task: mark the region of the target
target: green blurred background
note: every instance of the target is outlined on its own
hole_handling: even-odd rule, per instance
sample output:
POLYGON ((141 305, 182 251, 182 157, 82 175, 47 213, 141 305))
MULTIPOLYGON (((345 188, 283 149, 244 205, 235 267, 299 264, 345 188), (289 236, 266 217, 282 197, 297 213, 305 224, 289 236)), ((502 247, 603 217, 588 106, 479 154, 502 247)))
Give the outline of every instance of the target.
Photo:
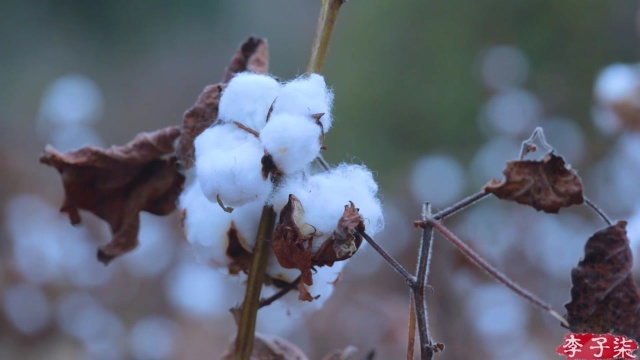
MULTIPOLYGON (((534 95, 541 109, 525 130, 513 132, 509 141, 519 142, 547 118, 563 117, 579 128, 584 146, 579 164, 585 171, 617 147, 618 135, 601 134, 592 122, 593 83, 601 69, 614 62, 635 63, 638 57, 637 1, 364 1, 352 0, 342 7, 324 70, 327 83, 335 90, 334 126, 325 141, 327 160, 334 164, 343 161, 363 163, 373 170, 381 186, 382 202, 397 214, 388 220, 384 242, 408 243, 394 254, 412 269, 418 233, 411 230, 421 202, 409 190, 408 179, 417 160, 426 154, 448 154, 463 169, 469 168, 482 145, 501 132, 483 125, 483 109, 497 90, 485 85, 481 79, 482 56, 492 47, 507 44, 526 57, 526 74, 516 85, 534 95)), ((38 164, 37 157, 51 137, 39 129, 45 95, 57 78, 70 74, 81 74, 97 85, 101 98, 93 128, 105 146, 125 143, 137 133, 177 124, 205 85, 217 82, 236 47, 251 34, 268 38, 271 56, 270 73, 287 80, 305 72, 320 1, 85 1, 5 1, 0 2, 0 163, 3 175, 0 190, 1 222, 7 222, 0 238, 0 291, 29 280, 20 272, 15 250, 18 234, 11 227, 38 227, 37 219, 9 216, 9 204, 20 194, 32 194, 55 208, 63 197, 58 175, 51 169, 38 164)), ((279 334, 298 344, 315 360, 335 348, 354 344, 363 351, 376 348, 380 359, 403 359, 406 342, 407 294, 401 279, 380 262, 372 272, 346 272, 344 286, 337 288, 334 300, 302 324, 279 334), (351 305, 373 302, 368 311, 349 311, 351 305), (365 335, 373 328, 381 334, 365 335), (332 323, 332 313, 341 315, 332 323)), ((475 285, 494 285, 443 241, 436 246, 433 273, 433 334, 448 347, 442 359, 483 358, 514 358, 494 351, 501 344, 498 338, 484 338, 462 306, 475 285), (472 274, 454 282, 459 272, 472 274)), ((193 359, 216 358, 233 331, 228 321, 215 331, 217 321, 187 319, 169 305, 157 305, 142 293, 111 309, 126 328, 152 309, 174 322, 180 333, 171 352, 157 358, 193 359)), ((48 321, 38 332, 18 332, 6 307, 0 314, 0 359, 60 359, 145 358, 145 353, 123 350, 114 355, 98 355, 48 321)), ((536 268, 537 259, 524 260, 526 248, 506 245, 495 258, 505 258, 498 266, 563 311, 562 305, 569 297, 569 272, 553 277, 536 268)), ((518 359, 554 358, 553 348, 560 343, 565 331, 539 311, 524 305, 524 341, 539 352, 518 359)), ((508 223, 512 230, 492 227, 482 218, 465 236, 488 232, 506 232, 514 243, 545 216, 533 211, 495 203, 483 210, 496 213, 496 223, 506 225, 500 214, 523 216, 508 223)), ((56 301, 67 292, 78 290, 63 279, 38 283, 38 291, 44 292, 54 314, 56 301)), ((118 290, 119 276, 128 277, 126 271, 114 270, 118 276, 87 291, 98 300, 118 290)), ((577 210, 559 222, 579 221, 586 235, 601 226, 589 215, 577 210)), ((161 297, 162 280, 170 268, 134 283, 161 297)), ((478 174, 465 170, 458 197, 472 193, 489 178, 471 179, 478 174)), ((633 193, 628 207, 609 210, 617 217, 629 217, 639 194, 633 193)), ((582 243, 576 240, 567 259, 567 270, 581 255, 582 243)), ((377 255, 366 251, 358 265, 366 267, 377 255)), ((491 252, 492 244, 475 243, 477 250, 491 252)), ((170 219, 177 238, 180 233, 175 216, 170 219)), ((98 236, 91 244, 106 240, 98 236)))

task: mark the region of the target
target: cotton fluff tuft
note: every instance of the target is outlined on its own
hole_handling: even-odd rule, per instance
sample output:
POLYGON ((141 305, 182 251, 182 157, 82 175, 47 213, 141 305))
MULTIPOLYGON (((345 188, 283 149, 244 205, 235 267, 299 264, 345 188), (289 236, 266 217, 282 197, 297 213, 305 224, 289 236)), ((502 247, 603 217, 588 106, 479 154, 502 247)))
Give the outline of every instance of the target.
POLYGON ((304 209, 303 223, 313 227, 320 236, 314 239, 313 246, 315 250, 331 235, 336 228, 338 221, 344 213, 345 207, 351 200, 359 210, 363 218, 367 233, 372 236, 381 231, 384 226, 381 203, 376 196, 378 187, 371 173, 365 166, 349 164, 342 164, 329 171, 312 175, 306 181, 303 176, 291 179, 278 189, 272 200, 278 212, 287 202, 289 194, 295 195, 300 201, 304 209))
POLYGON ((274 114, 260 133, 260 139, 266 150, 272 157, 277 167, 286 174, 289 174, 301 170, 308 166, 319 154, 321 145, 320 138, 322 134, 320 126, 310 117, 290 114, 274 114))
POLYGON ((185 211, 184 222, 184 230, 188 241, 194 248, 198 261, 209 261, 216 266, 220 267, 224 267, 228 265, 230 261, 226 256, 226 251, 229 241, 227 236, 227 232, 231 224, 231 214, 224 212, 217 203, 210 202, 203 194, 198 183, 194 182, 183 191, 179 199, 179 207, 185 211))
POLYGON ((256 131, 260 131, 264 126, 268 112, 280 89, 281 85, 272 77, 248 72, 244 72, 238 74, 232 78, 225 89, 223 90, 219 105, 219 119, 228 122, 236 121, 256 131))
POLYGON ((218 195, 226 206, 237 207, 253 201, 262 202, 266 199, 271 190, 271 182, 267 179, 263 179, 261 171, 262 167, 261 160, 264 154, 263 148, 259 140, 254 136, 232 124, 224 124, 209 128, 196 138, 195 142, 196 158, 196 174, 204 195, 212 202, 217 202, 218 195))
POLYGON ((287 83, 283 86, 275 101, 273 109, 273 115, 283 113, 305 116, 321 113, 325 114, 320 118, 325 134, 330 129, 332 121, 331 110, 334 95, 326 85, 323 76, 316 74, 309 74, 311 75, 300 77, 287 83))

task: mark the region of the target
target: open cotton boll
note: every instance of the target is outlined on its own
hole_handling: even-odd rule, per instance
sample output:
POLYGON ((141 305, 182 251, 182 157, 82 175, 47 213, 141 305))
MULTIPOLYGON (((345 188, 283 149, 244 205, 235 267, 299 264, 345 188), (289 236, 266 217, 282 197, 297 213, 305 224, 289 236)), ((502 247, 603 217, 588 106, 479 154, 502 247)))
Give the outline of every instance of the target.
MULTIPOLYGON (((351 200, 359 210, 363 218, 367 233, 372 236, 381 231, 384 226, 381 204, 377 197, 378 186, 371 173, 365 166, 346 164, 342 164, 332 170, 313 175, 307 179, 301 176, 289 179, 277 189, 271 200, 278 212, 287 203, 289 194, 293 194, 298 198, 304 209, 304 217, 299 226, 306 224, 312 226, 318 236, 313 240, 313 246, 316 250, 333 232, 336 228, 338 221, 343 215, 346 206, 351 200)), ((301 226, 303 231, 306 226, 301 226)))
POLYGON ((225 124, 209 128, 195 139, 196 159, 196 176, 204 194, 210 201, 217 202, 218 195, 226 206, 237 207, 253 201, 264 202, 271 190, 271 182, 267 179, 263 179, 261 171, 262 167, 261 160, 264 155, 264 150, 259 140, 252 135, 232 124, 225 124))
POLYGON ((218 117, 225 122, 229 122, 236 121, 256 131, 260 131, 265 124, 267 114, 280 89, 281 85, 276 80, 269 76, 247 72, 243 72, 236 75, 232 78, 223 91, 220 101, 218 117))
POLYGON ((320 152, 321 145, 320 138, 322 134, 322 129, 310 117, 283 113, 281 114, 273 114, 267 124, 260 133, 260 140, 278 168, 286 174, 289 174, 304 169, 317 157, 320 152))
POLYGON ((325 133, 330 129, 332 121, 331 110, 334 95, 326 85, 323 76, 316 74, 310 74, 307 76, 302 76, 292 81, 285 84, 282 88, 275 101, 272 115, 283 113, 287 113, 297 115, 308 116, 313 114, 324 113, 320 120, 325 133))
POLYGON ((185 211, 183 221, 185 234, 188 241, 195 249, 197 259, 200 261, 211 261, 215 266, 224 267, 228 265, 230 261, 226 256, 226 251, 229 241, 227 236, 227 232, 230 227, 232 219, 230 214, 223 211, 217 203, 210 202, 203 194, 198 183, 194 182, 183 191, 179 199, 179 207, 185 211))
POLYGON ((365 166, 348 164, 342 164, 329 171, 313 175, 309 180, 311 192, 307 201, 303 202, 306 221, 324 232, 328 229, 333 230, 344 211, 344 206, 351 201, 355 204, 363 218, 367 233, 372 236, 381 231, 384 226, 381 204, 377 197, 378 186, 371 173, 365 166))

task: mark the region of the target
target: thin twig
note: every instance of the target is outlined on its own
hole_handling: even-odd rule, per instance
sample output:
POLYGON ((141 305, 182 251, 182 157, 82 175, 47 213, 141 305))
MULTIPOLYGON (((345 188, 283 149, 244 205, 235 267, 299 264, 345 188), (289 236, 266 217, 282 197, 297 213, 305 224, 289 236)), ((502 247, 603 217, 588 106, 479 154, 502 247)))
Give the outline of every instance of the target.
POLYGON ((245 295, 240 312, 239 327, 235 343, 235 350, 236 358, 240 360, 249 360, 252 352, 253 346, 257 314, 259 308, 260 294, 263 284, 269 253, 267 250, 270 244, 275 224, 276 214, 272 205, 265 205, 263 208, 258 229, 253 259, 248 277, 245 295))
POLYGON ((297 287, 302 277, 298 276, 295 280, 281 289, 277 292, 266 298, 260 299, 259 304, 259 308, 270 305, 270 304, 284 296, 297 287))
POLYGON ((567 321, 549 305, 527 290, 523 288, 491 265, 443 225, 434 219, 428 219, 425 225, 430 225, 437 230, 452 243, 468 258, 478 266, 484 270, 497 280, 525 299, 534 305, 545 310, 551 315, 561 321, 562 324, 568 326, 567 321))
POLYGON ((477 202, 490 194, 484 191, 482 191, 468 197, 449 207, 434 214, 431 218, 438 220, 444 219, 444 218, 477 202))
POLYGON ((407 360, 413 360, 415 344, 415 334, 416 320, 414 300, 413 293, 413 288, 410 291, 410 304, 409 323, 408 336, 407 353, 407 357, 406 355, 407 360))
POLYGON ((425 202, 422 207, 421 218, 426 225, 423 229, 418 256, 416 274, 417 279, 412 290, 415 305, 417 325, 420 342, 421 359, 426 360, 432 359, 433 353, 432 341, 429 333, 426 294, 428 276, 431 258, 433 239, 433 227, 429 226, 426 220, 431 217, 431 203, 425 202))
POLYGON ((401 275, 409 286, 413 286, 415 283, 415 277, 411 274, 400 264, 379 245, 367 234, 363 231, 357 231, 383 258, 388 263, 393 267, 395 271, 401 275))
POLYGON ((598 207, 595 203, 585 196, 583 196, 585 204, 589 206, 592 209, 606 222, 608 226, 612 226, 613 224, 612 220, 598 207))
POLYGON ((315 159, 322 168, 326 171, 330 170, 331 167, 330 166, 326 161, 320 153, 315 159))
POLYGON ((318 73, 322 71, 322 70, 332 33, 341 6, 346 0, 322 0, 322 2, 314 39, 311 50, 311 56, 307 68, 307 72, 313 72, 318 73))

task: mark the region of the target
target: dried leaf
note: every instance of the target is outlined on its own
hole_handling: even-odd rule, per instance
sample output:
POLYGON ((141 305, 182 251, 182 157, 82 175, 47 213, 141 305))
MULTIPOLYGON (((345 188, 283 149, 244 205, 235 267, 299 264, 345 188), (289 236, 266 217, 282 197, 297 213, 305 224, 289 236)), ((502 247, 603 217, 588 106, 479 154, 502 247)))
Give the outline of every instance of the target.
POLYGON ((225 85, 223 82, 205 87, 194 105, 186 111, 183 117, 182 132, 177 146, 176 153, 180 166, 185 169, 193 167, 195 151, 193 143, 196 137, 213 124, 218 116, 218 107, 221 95, 225 85))
POLYGON ((213 125, 218 116, 218 107, 222 91, 234 74, 239 72, 248 71, 264 74, 268 73, 268 60, 269 56, 267 43, 265 39, 250 37, 241 46, 233 57, 220 83, 205 87, 195 103, 190 109, 186 111, 183 117, 182 133, 177 148, 176 153, 180 166, 187 170, 194 165, 194 149, 193 140, 207 128, 213 125))
POLYGON ((264 74, 268 73, 268 64, 269 60, 268 45, 266 39, 259 38, 251 36, 244 42, 233 57, 222 81, 226 83, 237 73, 246 71, 250 71, 255 73, 264 74))
POLYGON ((298 286, 300 300, 311 301, 314 299, 308 291, 307 286, 313 284, 312 277, 312 246, 313 234, 304 236, 295 220, 302 217, 303 210, 302 205, 298 199, 293 195, 289 195, 289 199, 287 203, 281 211, 278 224, 275 229, 272 244, 273 251, 278 261, 282 267, 289 269, 299 269, 301 272, 301 280, 298 286))
POLYGON ((626 232, 626 222, 621 220, 617 224, 599 231, 589 238, 585 246, 585 256, 572 271, 571 275, 572 279, 571 302, 566 304, 567 313, 566 318, 570 326, 570 331, 578 333, 612 333, 626 336, 640 342, 640 295, 631 274, 632 262, 633 258, 626 232))
POLYGON ((313 265, 321 266, 325 265, 332 266, 334 262, 348 259, 358 250, 363 240, 362 236, 357 232, 365 230, 363 219, 358 210, 351 201, 350 204, 345 206, 345 210, 342 217, 339 220, 336 229, 333 233, 320 247, 313 257, 313 265))
POLYGON ((61 211, 68 213, 71 223, 80 224, 79 209, 90 211, 110 225, 112 233, 112 241, 98 250, 98 259, 106 264, 116 257, 134 249, 138 245, 139 211, 145 211, 157 215, 166 215, 173 211, 184 182, 184 176, 177 171, 175 157, 164 159, 165 155, 174 153, 173 143, 180 134, 178 127, 169 127, 150 133, 138 134, 131 142, 123 146, 114 146, 108 149, 85 147, 78 150, 61 153, 48 145, 39 161, 55 168, 60 172, 65 190, 65 198, 61 211))
POLYGON ((541 210, 548 213, 557 213, 560 208, 584 203, 581 180, 574 170, 568 168, 562 157, 549 153, 540 161, 531 161, 525 160, 508 162, 506 168, 503 172, 505 181, 492 180, 484 187, 484 191, 491 193, 501 199, 511 200, 520 204, 529 205, 539 211, 541 210))
MULTIPOLYGON (((253 350, 250 359, 253 360, 307 360, 309 359, 297 346, 286 340, 276 336, 257 333, 255 335, 253 350)), ((227 351, 221 356, 220 360, 232 360, 236 359, 234 348, 234 344, 231 344, 227 351)))

